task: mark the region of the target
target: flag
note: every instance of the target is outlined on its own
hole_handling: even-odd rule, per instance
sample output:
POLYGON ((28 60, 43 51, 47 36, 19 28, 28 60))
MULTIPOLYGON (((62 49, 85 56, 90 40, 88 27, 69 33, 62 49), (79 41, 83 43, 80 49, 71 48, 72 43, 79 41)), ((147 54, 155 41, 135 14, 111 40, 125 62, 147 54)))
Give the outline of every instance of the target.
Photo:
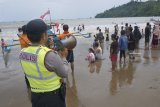
POLYGON ((44 13, 44 14, 39 17, 42 19, 44 19, 45 16, 50 14, 50 10, 48 10, 48 11, 44 13))
POLYGON ((57 22, 56 21, 55 25, 57 29, 57 33, 60 29, 59 28, 59 23, 57 22))

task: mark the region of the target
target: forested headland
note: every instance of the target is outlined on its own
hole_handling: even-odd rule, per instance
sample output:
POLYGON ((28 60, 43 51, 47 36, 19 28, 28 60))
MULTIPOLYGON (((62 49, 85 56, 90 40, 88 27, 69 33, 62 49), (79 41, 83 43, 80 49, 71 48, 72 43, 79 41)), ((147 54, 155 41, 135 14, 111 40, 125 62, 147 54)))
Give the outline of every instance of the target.
POLYGON ((116 7, 114 7, 108 10, 106 10, 103 12, 96 15, 95 18, 105 18, 120 17, 140 17, 155 16, 160 16, 160 0, 151 0, 144 2, 140 1, 142 0, 137 1, 139 0, 134 1, 136 0, 132 0, 126 4, 121 5, 116 7))

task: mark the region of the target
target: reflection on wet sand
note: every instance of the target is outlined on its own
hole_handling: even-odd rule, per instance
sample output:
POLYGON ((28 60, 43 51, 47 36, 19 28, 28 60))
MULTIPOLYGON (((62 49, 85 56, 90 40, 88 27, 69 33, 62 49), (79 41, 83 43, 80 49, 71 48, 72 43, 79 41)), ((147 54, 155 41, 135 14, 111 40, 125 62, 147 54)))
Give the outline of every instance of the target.
POLYGON ((118 91, 118 89, 122 88, 124 86, 131 85, 134 77, 134 73, 136 69, 133 65, 133 63, 128 63, 128 64, 127 68, 125 65, 121 66, 120 65, 120 69, 113 72, 112 73, 112 77, 110 83, 110 93, 111 95, 115 95, 118 91))
POLYGON ((144 50, 144 53, 143 58, 145 59, 144 64, 149 64, 150 60, 150 51, 148 50, 144 50))
POLYGON ((66 84, 67 90, 66 97, 67 107, 80 107, 78 106, 80 102, 79 102, 77 94, 76 82, 75 81, 74 75, 72 72, 71 77, 72 78, 70 82, 67 78, 67 86, 66 84))
POLYGON ((158 61, 160 56, 159 51, 159 50, 152 49, 150 50, 144 50, 144 55, 143 56, 144 60, 144 64, 149 64, 152 58, 153 63, 154 62, 158 61), (151 58, 151 59, 150 60, 150 58, 151 58))
POLYGON ((116 70, 116 72, 112 72, 112 78, 110 82, 110 94, 113 95, 117 93, 117 89, 118 77, 117 79, 118 75, 117 77, 118 73, 116 70))
POLYGON ((158 61, 160 56, 159 51, 157 50, 151 50, 151 57, 154 62, 158 61))
POLYGON ((8 65, 9 56, 9 52, 5 52, 4 54, 3 52, 3 57, 5 66, 7 69, 8 65))
POLYGON ((96 72, 98 74, 100 72, 102 64, 102 60, 99 60, 94 63, 89 64, 89 72, 92 73, 96 72))
MULTIPOLYGON (((67 107, 104 107, 108 106, 115 107, 130 107, 159 107, 159 97, 158 95, 160 88, 158 87, 160 79, 159 78, 160 72, 158 71, 159 65, 159 56, 160 58, 159 50, 140 50, 140 53, 142 53, 141 57, 137 57, 132 61, 127 61, 126 65, 121 64, 121 66, 117 65, 118 70, 114 72, 109 72, 111 67, 111 62, 108 58, 109 52, 105 47, 103 56, 107 59, 99 61, 88 67, 87 62, 83 59, 87 52, 88 45, 84 44, 84 40, 77 42, 81 45, 77 45, 77 49, 75 49, 75 75, 70 73, 69 72, 69 77, 67 81, 67 90, 66 101, 67 107), (79 54, 79 50, 83 51, 79 54), (136 61, 140 59, 143 61, 136 61), (133 83, 133 80, 137 80, 133 83), (157 89, 153 89, 156 86, 157 89), (150 86, 152 89, 148 89, 150 86)), ((9 61, 8 68, 5 68, 3 58, 1 54, 1 62, 0 71, 0 90, 1 98, 0 107, 31 107, 30 97, 30 93, 28 94, 23 72, 22 71, 19 62, 17 53, 19 52, 20 48, 14 48, 9 55, 9 61)))

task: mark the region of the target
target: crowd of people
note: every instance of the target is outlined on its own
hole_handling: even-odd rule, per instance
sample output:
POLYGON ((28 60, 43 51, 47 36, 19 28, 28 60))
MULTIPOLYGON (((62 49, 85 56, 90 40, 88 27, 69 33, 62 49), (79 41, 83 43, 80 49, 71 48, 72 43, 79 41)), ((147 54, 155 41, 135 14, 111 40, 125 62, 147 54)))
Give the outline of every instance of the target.
MULTIPOLYGON (((63 78, 67 78, 67 75, 70 68, 74 74, 74 54, 73 49, 67 49, 66 47, 56 48, 54 39, 47 36, 52 36, 58 40, 63 40, 68 38, 73 35, 69 31, 69 26, 66 24, 63 25, 63 33, 58 36, 48 32, 48 27, 44 21, 39 19, 34 19, 36 20, 32 20, 25 25, 18 29, 19 33, 18 35, 20 44, 22 49, 19 57, 22 68, 25 75, 27 87, 31 92, 31 97, 32 107, 54 107, 52 106, 61 107, 66 107, 65 98, 66 88, 65 83, 65 79, 63 78), (70 67, 69 65, 70 62, 70 67)), ((133 27, 127 23, 126 22, 125 27, 121 26, 121 30, 120 32, 117 23, 114 27, 114 32, 111 36, 112 43, 110 45, 110 51, 109 57, 112 63, 112 71, 116 70, 118 55, 119 53, 119 64, 126 64, 126 57, 128 53, 130 61, 135 59, 134 53, 135 49, 139 49, 139 41, 143 36, 143 32, 140 32, 138 25, 133 27)), ((92 47, 89 48, 87 57, 85 59, 89 61, 89 66, 99 60, 103 60, 104 46, 104 42, 109 40, 109 28, 105 28, 105 32, 103 33, 101 29, 97 26, 98 33, 93 37, 95 38, 92 47), (106 34, 106 38, 105 38, 104 33, 106 34)), ((160 25, 153 26, 153 31, 151 25, 147 22, 145 29, 144 35, 145 41, 145 49, 149 49, 151 36, 153 33, 151 44, 152 48, 157 49, 160 41, 160 25)), ((80 32, 85 29, 83 24, 82 26, 78 25, 77 30, 80 32)), ((7 46, 3 39, 1 39, 1 45, 3 48, 7 46)), ((74 32, 76 29, 74 26, 74 32)))
POLYGON ((73 31, 77 31, 80 32, 85 30, 85 25, 83 24, 81 25, 76 26, 78 27, 73 27, 73 31))
MULTIPOLYGON (((142 37, 143 33, 142 31, 141 33, 138 26, 134 26, 134 31, 133 28, 131 25, 129 27, 127 22, 125 25, 125 29, 122 25, 120 33, 120 37, 119 38, 118 31, 118 25, 115 26, 115 31, 112 35, 111 37, 113 42, 111 43, 110 50, 110 58, 112 62, 112 70, 114 71, 116 67, 118 53, 120 53, 119 61, 121 65, 121 63, 123 63, 125 64, 126 62, 126 55, 128 54, 130 60, 134 60, 135 58, 134 54, 137 54, 132 52, 136 51, 134 50, 139 48, 139 42, 142 37), (123 58, 123 62, 122 62, 122 58, 123 58)), ((153 29, 153 33, 152 30, 151 32, 152 28, 150 24, 151 23, 147 23, 145 28, 145 32, 144 36, 145 40, 145 49, 149 49, 150 45, 149 42, 150 44, 151 35, 153 35, 152 38, 151 46, 153 49, 157 49, 158 48, 158 44, 160 37, 160 25, 154 25, 153 29)))
MULTIPOLYGON (((93 45, 93 47, 89 48, 89 52, 86 59, 89 60, 89 63, 92 63, 96 61, 96 59, 102 59, 103 52, 104 48, 104 38, 105 38, 103 34, 106 34, 106 44, 109 40, 110 37, 111 38, 112 42, 110 45, 110 55, 109 57, 112 63, 112 71, 115 71, 116 67, 117 60, 118 58, 118 53, 119 55, 119 63, 122 64, 126 64, 126 56, 129 56, 129 60, 134 60, 136 54, 140 54, 141 53, 136 53, 135 50, 139 49, 139 42, 144 36, 145 40, 145 49, 147 50, 151 46, 152 49, 156 49, 158 48, 158 44, 160 44, 160 25, 154 25, 153 28, 152 28, 150 23, 146 23, 145 32, 139 30, 141 29, 136 25, 133 28, 132 25, 128 25, 128 23, 126 23, 125 26, 122 26, 120 31, 117 23, 114 27, 114 33, 109 37, 109 29, 105 27, 105 29, 104 33, 102 33, 100 27, 97 27, 97 30, 100 32, 95 35, 94 34, 95 39, 93 45), (97 47, 98 45, 98 50, 100 50, 101 51, 97 51, 95 47, 97 47), (102 57, 97 57, 100 55, 102 57), (151 45, 150 46, 150 41, 151 41, 151 45), (150 39, 152 38, 152 42, 150 39), (152 35, 154 36, 151 36, 152 35)), ((108 46, 108 44, 107 44, 107 48, 108 46)))

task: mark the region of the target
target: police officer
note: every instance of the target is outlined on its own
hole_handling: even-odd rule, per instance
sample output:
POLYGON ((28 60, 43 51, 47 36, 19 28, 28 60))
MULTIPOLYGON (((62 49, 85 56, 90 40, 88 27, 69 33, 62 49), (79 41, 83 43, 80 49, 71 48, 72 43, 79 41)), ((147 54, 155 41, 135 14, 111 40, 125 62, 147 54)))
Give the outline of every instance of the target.
POLYGON ((35 19, 35 20, 31 20, 27 25, 26 30, 27 28, 27 35, 29 40, 31 41, 32 45, 28 47, 21 50, 20 56, 20 60, 22 67, 23 70, 26 76, 29 81, 31 90, 31 97, 32 107, 66 107, 65 100, 65 86, 62 82, 62 78, 66 78, 68 73, 69 68, 68 63, 66 60, 67 52, 68 51, 64 50, 59 54, 58 54, 45 46, 47 42, 48 38, 47 31, 47 26, 42 19, 35 19))

